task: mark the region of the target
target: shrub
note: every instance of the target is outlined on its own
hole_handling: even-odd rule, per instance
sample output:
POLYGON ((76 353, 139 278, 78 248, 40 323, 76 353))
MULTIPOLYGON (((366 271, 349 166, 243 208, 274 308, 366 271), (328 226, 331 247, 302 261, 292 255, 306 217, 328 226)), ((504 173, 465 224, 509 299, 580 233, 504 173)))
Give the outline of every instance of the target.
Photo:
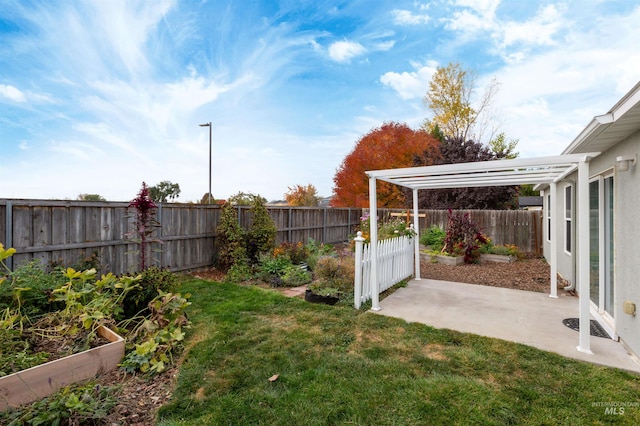
POLYGON ((442 247, 446 236, 446 232, 442 229, 436 225, 432 225, 421 235, 420 239, 420 243, 426 246, 438 247, 442 247))
POLYGON ((314 273, 317 280, 311 287, 316 289, 325 288, 331 288, 336 289, 339 294, 347 294, 352 292, 355 275, 355 265, 353 259, 349 257, 341 258, 326 256, 322 256, 318 261, 315 268, 314 273))
POLYGON ((125 295, 123 303, 125 318, 131 318, 146 311, 150 302, 157 297, 160 292, 166 293, 175 291, 178 281, 177 276, 168 270, 153 266, 146 269, 140 273, 141 278, 138 282, 139 287, 134 288, 125 295))
POLYGON ((292 264, 300 264, 306 262, 309 255, 309 251, 307 247, 301 242, 295 243, 284 242, 273 250, 274 256, 284 256, 288 258, 292 264))
POLYGON ((471 221, 468 213, 458 214, 449 209, 448 214, 448 221, 443 251, 449 254, 464 254, 464 259, 465 263, 475 263, 479 255, 478 249, 481 244, 485 244, 487 241, 486 237, 479 231, 477 225, 471 221))
POLYGON ((222 206, 220 223, 216 230, 217 257, 214 262, 219 268, 225 271, 229 270, 234 264, 246 262, 247 256, 246 250, 244 244, 245 235, 243 229, 239 226, 236 210, 230 203, 226 203, 222 206))
POLYGON ((295 265, 291 264, 285 268, 282 275, 283 285, 289 287, 295 287, 310 283, 312 280, 312 274, 307 270, 299 265, 295 265))
POLYGON ((241 261, 234 264, 229 268, 225 277, 225 282, 241 282, 249 280, 253 277, 253 272, 250 266, 245 261, 241 261))
POLYGON ((291 261, 287 256, 281 255, 276 255, 274 256, 263 256, 261 259, 260 270, 259 268, 258 278, 265 282, 270 283, 273 287, 278 287, 284 284, 282 277, 286 268, 292 265, 291 261))
POLYGON ((336 256, 337 254, 334 245, 319 243, 310 237, 305 247, 308 253, 307 257, 306 262, 310 270, 314 271, 318 260, 324 256, 336 256))
POLYGON ((252 215, 252 220, 251 225, 246 235, 246 251, 251 264, 257 264, 261 254, 270 252, 274 248, 277 229, 265 206, 266 201, 263 197, 257 196, 253 196, 251 207, 250 211, 252 215))

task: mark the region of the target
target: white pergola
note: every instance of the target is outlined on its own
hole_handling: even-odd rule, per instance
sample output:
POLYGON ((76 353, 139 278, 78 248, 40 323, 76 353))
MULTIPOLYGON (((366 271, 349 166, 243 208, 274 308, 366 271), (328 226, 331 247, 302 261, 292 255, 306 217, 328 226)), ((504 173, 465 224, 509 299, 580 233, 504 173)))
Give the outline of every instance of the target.
MULTIPOLYGON (((413 225, 419 236, 418 211, 418 191, 422 189, 432 189, 520 185, 525 184, 549 184, 551 197, 550 215, 551 225, 550 268, 551 280, 550 297, 557 298, 557 253, 558 239, 556 235, 557 213, 557 203, 556 184, 577 170, 578 201, 577 206, 578 229, 576 233, 578 252, 578 265, 579 321, 580 325, 578 351, 592 353, 590 347, 589 272, 589 161, 600 153, 587 153, 557 156, 476 162, 371 171, 365 172, 369 178, 371 261, 372 310, 380 310, 379 297, 379 284, 377 276, 377 180, 384 181, 411 189, 413 193, 413 225)), ((415 279, 420 280, 420 261, 419 244, 415 244, 415 279)))

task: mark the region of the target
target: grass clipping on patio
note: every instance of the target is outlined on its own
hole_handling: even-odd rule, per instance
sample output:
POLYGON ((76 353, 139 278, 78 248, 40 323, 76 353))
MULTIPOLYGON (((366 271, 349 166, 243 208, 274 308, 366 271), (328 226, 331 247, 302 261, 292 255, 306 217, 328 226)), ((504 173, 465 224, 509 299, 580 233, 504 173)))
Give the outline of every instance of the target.
POLYGON ((593 424, 622 421, 626 424, 640 424, 640 407, 627 407, 622 416, 606 411, 603 403, 639 403, 640 377, 631 374, 568 359, 523 345, 420 325, 355 310, 349 307, 315 305, 259 288, 191 280, 183 284, 183 290, 193 294, 190 315, 194 325, 188 339, 173 400, 159 411, 159 425, 244 424, 294 425, 358 424, 401 425, 432 424, 593 424))

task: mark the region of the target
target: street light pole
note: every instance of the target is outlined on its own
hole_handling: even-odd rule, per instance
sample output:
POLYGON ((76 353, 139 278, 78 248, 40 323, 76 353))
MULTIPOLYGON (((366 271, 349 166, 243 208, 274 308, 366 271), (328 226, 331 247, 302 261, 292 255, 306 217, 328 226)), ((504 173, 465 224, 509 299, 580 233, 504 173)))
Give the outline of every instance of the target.
POLYGON ((208 192, 207 199, 208 204, 211 204, 211 195, 212 187, 211 189, 212 175, 212 123, 211 122, 207 123, 198 125, 201 127, 209 127, 209 188, 208 192))

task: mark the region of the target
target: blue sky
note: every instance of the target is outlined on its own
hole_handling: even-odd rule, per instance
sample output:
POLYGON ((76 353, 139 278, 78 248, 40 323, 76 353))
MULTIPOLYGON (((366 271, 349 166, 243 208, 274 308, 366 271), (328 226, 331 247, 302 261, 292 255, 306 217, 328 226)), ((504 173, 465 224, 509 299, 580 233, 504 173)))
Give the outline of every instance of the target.
POLYGON ((180 201, 198 201, 208 189, 208 129, 197 124, 213 122, 213 196, 222 199, 241 191, 259 194, 270 200, 282 199, 289 186, 313 184, 322 196, 331 196, 335 171, 360 137, 387 121, 404 122, 415 128, 431 114, 422 101, 435 68, 456 61, 477 72, 478 97, 493 77, 501 84, 490 114, 509 138, 519 139, 518 150, 523 157, 559 154, 596 115, 606 113, 640 78, 640 5, 635 1, 525 1, 520 0, 362 1, 283 0, 25 1, 0 0, 0 179, 0 198, 74 199, 81 193, 98 193, 110 200, 131 200, 144 180, 151 186, 166 179, 181 185, 180 201))

